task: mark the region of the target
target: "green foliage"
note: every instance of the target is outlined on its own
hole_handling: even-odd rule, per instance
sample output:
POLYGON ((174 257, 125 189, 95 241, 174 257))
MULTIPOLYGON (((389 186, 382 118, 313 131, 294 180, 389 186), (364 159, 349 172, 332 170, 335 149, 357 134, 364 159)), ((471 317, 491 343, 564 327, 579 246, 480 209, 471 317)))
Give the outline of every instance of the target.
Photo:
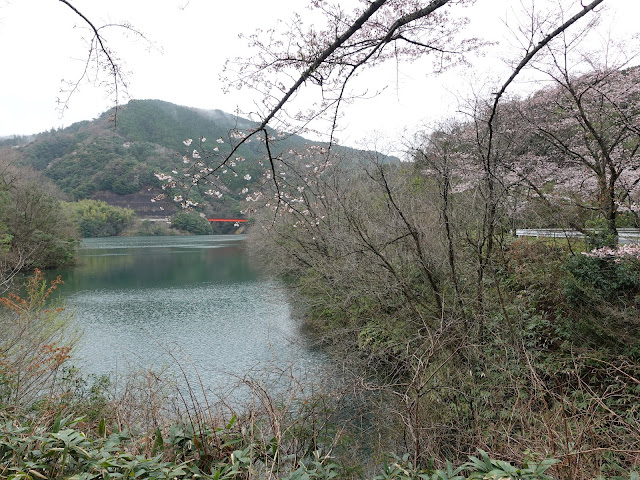
MULTIPOLYGON (((112 478, 167 479, 193 479, 198 478, 216 480, 247 478, 258 473, 257 459, 253 456, 254 448, 250 445, 235 448, 228 444, 229 449, 218 461, 205 468, 191 456, 181 460, 179 456, 163 460, 163 453, 152 456, 137 455, 126 452, 132 445, 132 437, 125 432, 116 432, 108 436, 103 435, 93 439, 74 428, 82 419, 64 418, 59 414, 51 428, 47 429, 40 427, 34 429, 18 424, 5 416, 3 424, 0 428, 0 468, 4 478, 13 479, 55 478, 74 479, 112 478)), ((468 462, 455 468, 448 461, 445 469, 423 469, 413 466, 406 455, 402 458, 392 455, 383 463, 380 474, 374 476, 372 480, 487 480, 501 478, 515 480, 552 480, 546 472, 558 461, 551 459, 529 461, 518 467, 504 461, 492 459, 481 449, 478 457, 470 456, 468 462)), ((283 480, 325 480, 341 478, 341 466, 315 451, 309 460, 297 460, 286 471, 273 473, 283 480)), ((186 438, 175 433, 158 445, 158 451, 180 449, 186 438)), ((224 437, 225 433, 220 429, 219 434, 224 437)), ((156 439, 162 434, 157 430, 156 439)))
POLYGON ((598 219, 598 220, 586 222, 586 227, 591 229, 586 236, 588 250, 595 249, 607 246, 613 247, 617 246, 618 241, 618 237, 616 232, 609 229, 609 227, 606 221, 602 219, 598 219))
POLYGON ((640 218, 632 212, 619 212, 616 220, 616 224, 617 228, 640 228, 640 218))
POLYGON ((577 305, 590 305, 603 302, 614 303, 622 302, 627 303, 640 293, 640 261, 631 259, 594 258, 583 255, 574 255, 568 259, 565 267, 568 275, 565 288, 567 297, 571 302, 577 305))
POLYGON ((106 136, 95 138, 90 141, 80 143, 71 151, 66 153, 60 157, 54 157, 49 160, 49 165, 45 172, 62 190, 79 199, 85 198, 98 191, 110 191, 122 195, 137 192, 142 186, 141 179, 154 185, 158 184, 152 176, 153 168, 149 165, 140 162, 130 154, 128 150, 122 147, 123 139, 119 137, 113 132, 108 132, 106 136))
POLYGON ((522 467, 517 467, 505 461, 491 459, 486 452, 480 449, 478 457, 470 456, 469 461, 456 468, 448 461, 445 469, 420 469, 412 465, 407 455, 401 458, 394 455, 390 456, 383 464, 383 473, 374 477, 374 480, 480 480, 500 479, 523 480, 549 480, 553 478, 545 473, 558 461, 553 459, 545 459, 539 462, 533 461, 526 461, 522 467))
POLYGON ((6 253, 4 253, 5 259, 10 263, 21 263, 23 267, 34 268, 47 268, 65 265, 70 263, 74 257, 77 244, 77 236, 74 226, 58 200, 46 192, 40 184, 28 182, 19 185, 8 191, 0 193, 0 225, 4 226, 3 241, 6 253))
POLYGON ((57 135, 53 134, 45 137, 42 141, 34 145, 29 151, 29 164, 37 170, 43 170, 47 168, 51 159, 60 158, 70 151, 76 145, 80 138, 75 138, 71 135, 67 134, 63 135, 57 135))
POLYGON ((135 215, 133 210, 109 205, 105 201, 89 200, 88 199, 66 204, 65 207, 70 213, 71 218, 85 238, 92 237, 101 237, 114 236, 118 235, 132 224, 135 215))
POLYGON ((125 449, 129 436, 125 433, 115 433, 106 438, 91 440, 81 432, 73 428, 80 420, 65 418, 56 421, 52 430, 36 429, 32 431, 27 427, 16 426, 9 419, 3 424, 0 439, 0 464, 4 478, 13 479, 53 478, 70 479, 117 478, 163 479, 193 478, 195 472, 188 465, 162 461, 159 456, 148 458, 127 453, 125 449))
POLYGON ((640 263, 637 259, 627 258, 595 258, 576 254, 568 259, 565 266, 566 276, 564 283, 564 290, 569 305, 564 314, 572 325, 574 336, 579 336, 583 346, 588 345, 598 349, 605 349, 611 354, 631 355, 635 359, 640 358, 640 346, 637 341, 640 329, 640 263))
POLYGON ((171 224, 173 228, 198 235, 206 235, 212 233, 210 222, 205 218, 201 217, 198 213, 192 212, 177 212, 171 219, 171 224))

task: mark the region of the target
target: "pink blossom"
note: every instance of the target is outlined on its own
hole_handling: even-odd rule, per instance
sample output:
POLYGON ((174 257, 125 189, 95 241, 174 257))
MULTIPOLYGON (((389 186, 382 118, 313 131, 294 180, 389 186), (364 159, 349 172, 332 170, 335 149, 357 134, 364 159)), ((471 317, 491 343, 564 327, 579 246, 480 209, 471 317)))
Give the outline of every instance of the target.
POLYGON ((583 252, 583 255, 591 258, 612 259, 617 263, 619 263, 623 260, 632 260, 630 259, 640 260, 640 244, 626 244, 624 245, 620 245, 616 248, 608 247, 603 247, 587 252, 583 252))

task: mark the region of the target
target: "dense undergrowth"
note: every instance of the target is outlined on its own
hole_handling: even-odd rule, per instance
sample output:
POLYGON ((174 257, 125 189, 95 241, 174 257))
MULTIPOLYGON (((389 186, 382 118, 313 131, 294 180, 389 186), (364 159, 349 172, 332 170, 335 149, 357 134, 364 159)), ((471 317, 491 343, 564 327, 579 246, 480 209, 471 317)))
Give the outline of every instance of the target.
MULTIPOLYGON (((510 232, 519 219, 537 215, 536 205, 518 206, 518 191, 510 191, 489 175, 469 189, 453 191, 450 159, 431 155, 428 171, 412 166, 393 168, 374 162, 363 166, 362 172, 348 172, 338 166, 330 173, 308 182, 296 207, 268 213, 262 232, 254 231, 253 249, 271 270, 289 279, 295 300, 312 332, 344 369, 362 376, 362 389, 368 391, 367 407, 377 420, 378 449, 406 454, 417 466, 460 464, 480 449, 496 458, 523 465, 533 453, 558 460, 547 473, 561 479, 609 478, 638 468, 640 460, 640 413, 637 400, 640 389, 640 262, 636 256, 589 256, 582 253, 616 236, 595 234, 588 241, 571 239, 515 239, 510 232)), ((570 218, 574 224, 586 218, 570 218)))
MULTIPOLYGON (((435 457, 417 463, 410 453, 384 454, 394 441, 366 439, 385 432, 389 436, 398 427, 392 416, 381 421, 389 423, 384 431, 375 422, 376 399, 384 398, 397 406, 387 392, 363 391, 356 386, 364 379, 348 382, 302 382, 287 370, 267 372, 240 380, 241 386, 251 392, 241 406, 225 397, 211 404, 191 387, 182 391, 161 386, 167 382, 151 372, 137 374, 116 390, 107 378, 86 378, 70 365, 73 337, 68 335, 68 317, 63 308, 47 305, 47 299, 60 283, 59 279, 48 285, 38 271, 28 282, 25 296, 10 295, 3 297, 3 331, 0 391, 0 477, 10 479, 204 478, 209 479, 321 479, 340 478, 461 480, 502 478, 521 479, 565 479, 566 455, 553 459, 547 451, 522 450, 518 461, 507 451, 490 444, 491 429, 485 424, 488 445, 494 447, 491 456, 480 448, 464 459, 462 454, 448 460, 435 457), (268 385, 282 384, 285 378, 285 389, 270 390, 268 385)), ((563 421, 572 425, 577 415, 609 411, 606 424, 597 425, 600 416, 595 414, 589 428, 613 431, 631 425, 637 392, 625 394, 623 386, 634 387, 622 377, 633 373, 617 365, 618 376, 609 378, 610 395, 595 400, 586 386, 582 392, 582 408, 573 402, 563 421), (620 411, 626 411, 626 420, 615 418, 620 411)), ((622 453, 612 452, 602 462, 610 469, 599 478, 638 478, 617 464, 622 453)), ((555 248, 540 244, 521 243, 516 251, 528 258, 555 248)), ((511 270, 504 278, 523 285, 533 279, 529 272, 511 270)), ((595 375, 604 359, 592 358, 590 375, 595 375)), ((438 401, 447 414, 465 415, 463 411, 454 410, 438 401)), ((529 427, 542 428, 532 417, 529 427)), ((554 435, 554 431, 536 431, 540 435, 554 435)), ((530 341, 538 343, 534 330, 530 341)), ((498 417, 491 415, 496 429, 498 417)), ((548 402, 555 401, 550 390, 548 402)), ((568 381, 574 373, 565 372, 568 381)), ((487 369, 488 376, 498 374, 487 369)), ((514 402, 503 407, 515 408, 514 402)), ((541 377, 549 373, 538 370, 541 377)))
MULTIPOLYGON (((206 437, 193 435, 174 425, 166 441, 156 430, 152 455, 130 454, 135 448, 130 437, 125 431, 93 439, 74 427, 76 423, 58 418, 52 427, 46 430, 17 425, 5 420, 0 437, 0 474, 7 479, 63 478, 76 479, 138 478, 177 479, 199 478, 210 479, 277 478, 292 480, 345 478, 343 469, 329 458, 321 456, 318 452, 291 465, 282 472, 273 469, 269 457, 265 458, 260 445, 246 445, 238 435, 219 429, 207 433, 206 437), (196 450, 185 445, 200 440, 218 443, 216 459, 204 460, 202 453, 185 454, 185 450, 196 450)), ((380 468, 381 472, 371 478, 378 479, 415 479, 452 480, 501 478, 546 480, 551 478, 545 472, 554 464, 554 460, 531 461, 520 467, 502 461, 492 460, 482 450, 479 455, 470 457, 469 461, 456 467, 448 463, 445 469, 416 468, 405 458, 389 457, 380 468)))
POLYGON ((369 372, 379 388, 394 392, 395 413, 385 409, 403 439, 393 445, 396 450, 407 451, 423 465, 432 458, 460 460, 478 446, 499 458, 525 463, 529 451, 556 458, 552 478, 615 478, 628 468, 637 468, 640 449, 640 382, 639 343, 640 271, 637 260, 617 262, 612 259, 595 259, 570 251, 578 247, 556 242, 521 240, 507 242, 485 308, 492 309, 473 345, 451 328, 446 332, 450 337, 437 339, 442 350, 418 365, 415 360, 425 342, 435 341, 426 334, 418 339, 419 326, 402 320, 403 303, 384 307, 374 298, 360 293, 349 298, 338 297, 331 307, 324 292, 310 289, 314 278, 302 277, 304 301, 313 303, 309 323, 335 355, 344 359, 345 350, 351 350, 350 361, 369 372), (418 388, 410 382, 420 368, 428 372, 418 388))

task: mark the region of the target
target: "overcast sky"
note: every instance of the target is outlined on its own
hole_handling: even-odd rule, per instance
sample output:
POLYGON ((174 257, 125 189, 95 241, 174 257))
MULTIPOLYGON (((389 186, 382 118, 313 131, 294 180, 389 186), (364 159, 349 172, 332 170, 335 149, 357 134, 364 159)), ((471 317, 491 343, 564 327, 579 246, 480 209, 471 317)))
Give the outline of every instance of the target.
MULTIPOLYGON (((226 58, 247 54, 246 41, 238 38, 239 33, 251 34, 256 28, 270 28, 279 19, 288 19, 293 9, 307 16, 306 0, 107 0, 74 0, 73 4, 96 24, 128 22, 146 34, 156 47, 149 49, 146 43, 117 29, 106 31, 105 36, 131 74, 129 78, 129 95, 141 99, 154 98, 189 106, 233 112, 238 107, 245 112, 252 107, 247 93, 223 94, 219 76, 226 58)), ((85 30, 81 20, 64 4, 56 0, 0 0, 0 136, 34 133, 96 117, 111 106, 104 90, 84 82, 61 119, 56 105, 63 79, 75 80, 81 75, 86 54, 85 30)), ((492 48, 484 59, 473 58, 475 70, 457 70, 442 76, 429 75, 428 63, 414 63, 390 67, 363 78, 362 82, 370 82, 372 90, 387 87, 383 94, 373 99, 359 101, 347 108, 339 139, 346 144, 357 145, 361 138, 382 135, 392 138, 413 130, 422 123, 450 116, 456 109, 456 96, 466 94, 474 83, 472 79, 499 78, 503 75, 499 58, 509 51, 509 34, 504 22, 511 23, 520 0, 479 0, 469 13, 474 34, 500 43, 499 48, 492 48)), ((618 36, 629 37, 639 30, 640 0, 605 0, 608 7, 602 26, 602 36, 612 31, 618 36)))

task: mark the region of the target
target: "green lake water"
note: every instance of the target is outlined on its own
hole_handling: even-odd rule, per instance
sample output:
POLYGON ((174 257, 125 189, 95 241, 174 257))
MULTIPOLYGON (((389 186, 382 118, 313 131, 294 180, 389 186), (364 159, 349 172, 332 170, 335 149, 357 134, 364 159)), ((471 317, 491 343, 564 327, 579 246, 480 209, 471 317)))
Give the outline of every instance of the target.
POLYGON ((231 384, 244 375, 270 366, 283 367, 289 365, 301 370, 317 368, 323 361, 322 355, 310 348, 292 316, 284 289, 278 282, 260 275, 246 255, 243 236, 192 236, 188 237, 121 237, 83 240, 77 266, 53 273, 62 275, 65 284, 60 291, 68 310, 73 312, 73 323, 84 333, 76 354, 76 362, 87 372, 95 374, 125 373, 141 369, 169 370, 181 382, 180 363, 186 372, 190 382, 202 381, 207 389, 215 390, 231 384))

